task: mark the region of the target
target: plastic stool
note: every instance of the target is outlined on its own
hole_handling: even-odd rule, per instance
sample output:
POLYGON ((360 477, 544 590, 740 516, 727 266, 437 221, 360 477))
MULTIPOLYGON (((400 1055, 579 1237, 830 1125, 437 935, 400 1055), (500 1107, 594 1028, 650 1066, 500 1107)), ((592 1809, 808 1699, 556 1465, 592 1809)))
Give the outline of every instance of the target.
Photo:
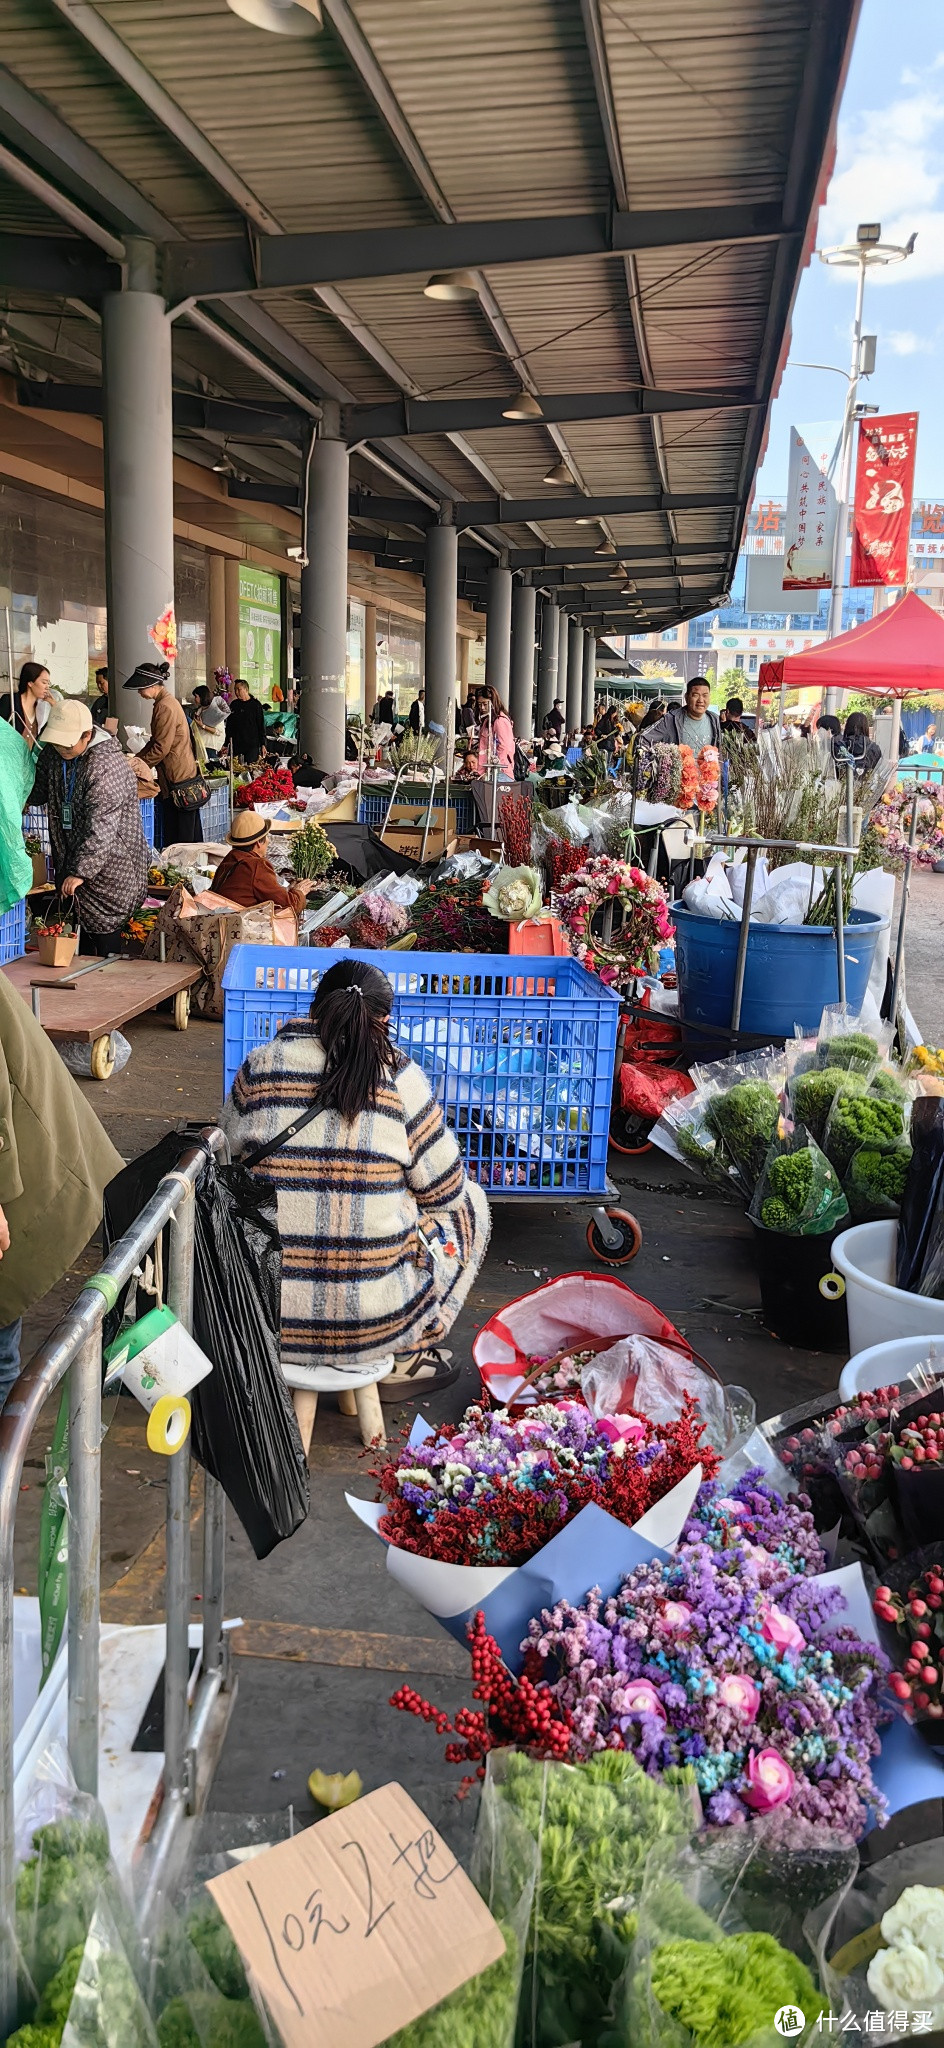
POLYGON ((304 1450, 308 1455, 315 1422, 319 1393, 338 1393, 341 1413, 356 1416, 365 1446, 386 1444, 386 1434, 381 1403, 376 1384, 393 1370, 394 1358, 389 1356, 359 1370, 324 1365, 306 1366, 283 1364, 282 1369, 287 1384, 293 1391, 293 1403, 304 1450))

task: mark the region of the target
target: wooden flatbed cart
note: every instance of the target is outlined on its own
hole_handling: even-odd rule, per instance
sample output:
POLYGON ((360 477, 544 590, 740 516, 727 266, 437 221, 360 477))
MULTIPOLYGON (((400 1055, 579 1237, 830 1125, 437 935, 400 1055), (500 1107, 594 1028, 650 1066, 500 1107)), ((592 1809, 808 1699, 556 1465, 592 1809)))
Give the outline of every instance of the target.
POLYGON ((42 967, 34 956, 23 957, 7 964, 1 969, 31 1008, 52 1041, 77 1041, 91 1046, 91 1075, 98 1080, 108 1080, 114 1068, 111 1034, 133 1018, 155 1008, 161 1002, 174 999, 173 1023, 176 1030, 185 1031, 189 1022, 190 990, 204 970, 198 965, 156 962, 113 956, 84 960, 80 956, 67 967, 42 967))

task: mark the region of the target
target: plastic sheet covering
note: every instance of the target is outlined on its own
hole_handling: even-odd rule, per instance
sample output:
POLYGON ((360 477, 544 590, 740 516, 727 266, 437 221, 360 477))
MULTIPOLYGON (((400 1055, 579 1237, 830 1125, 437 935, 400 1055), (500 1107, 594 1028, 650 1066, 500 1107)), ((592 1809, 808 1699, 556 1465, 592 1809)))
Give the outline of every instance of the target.
POLYGON ((920 1095, 912 1105, 910 1132, 912 1159, 901 1208, 898 1231, 896 1285, 910 1292, 928 1292, 922 1284, 926 1271, 937 1262, 938 1248, 944 1235, 944 1098, 920 1095))
POLYGON ((729 1456, 754 1428, 757 1413, 752 1398, 743 1388, 725 1385, 689 1354, 644 1336, 630 1334, 599 1354, 582 1373, 582 1390, 587 1404, 594 1416, 605 1417, 633 1411, 655 1422, 671 1422, 680 1416, 686 1393, 697 1399, 709 1442, 724 1456, 729 1456))
POLYGON ((25 849, 22 815, 32 789, 38 755, 31 754, 22 737, 8 721, 0 719, 0 915, 24 897, 33 880, 32 859, 25 849))
POLYGON ((310 1511, 308 1468, 290 1395, 280 1367, 281 1249, 273 1190, 237 1166, 220 1168, 209 1158, 196 1187, 193 1336, 214 1365, 214 1372, 193 1390, 191 1438, 195 1457, 222 1485, 260 1559, 295 1532, 310 1511))
MULTIPOLYGON (((881 1952, 891 1946, 894 1935, 905 1932, 900 1923, 908 1918, 907 1908, 899 1915, 893 1913, 903 1893, 919 1885, 940 1898, 944 1879, 944 1842, 935 1830, 925 1841, 897 1847, 859 1870, 851 1884, 841 1885, 825 1903, 811 1911, 806 1925, 807 1939, 815 1946, 822 1982, 837 2008, 852 2013, 856 2025, 849 2038, 865 2035, 869 2015, 881 2012, 888 2034, 893 2030, 874 1987, 869 1984, 869 1970, 881 1952)), ((940 2011, 940 1995, 919 1995, 912 1965, 915 1994, 910 2000, 895 1995, 896 2009, 940 2011)), ((909 2027, 909 2032, 930 2033, 927 2023, 919 2027, 909 2027)), ((914 1931, 927 1932, 918 1924, 914 1931)), ((876 2032, 874 2018, 870 2030, 876 2032)))

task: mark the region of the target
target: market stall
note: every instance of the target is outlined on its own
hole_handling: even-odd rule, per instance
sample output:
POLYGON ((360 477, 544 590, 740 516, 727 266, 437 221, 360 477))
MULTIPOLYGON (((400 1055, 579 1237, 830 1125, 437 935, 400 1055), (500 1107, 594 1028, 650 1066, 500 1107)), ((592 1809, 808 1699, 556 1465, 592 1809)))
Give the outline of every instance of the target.
POLYGON ((897 760, 902 699, 944 688, 944 617, 911 589, 888 608, 862 624, 811 649, 760 665, 759 691, 814 688, 824 695, 828 689, 894 699, 893 729, 888 751, 891 761, 897 760))

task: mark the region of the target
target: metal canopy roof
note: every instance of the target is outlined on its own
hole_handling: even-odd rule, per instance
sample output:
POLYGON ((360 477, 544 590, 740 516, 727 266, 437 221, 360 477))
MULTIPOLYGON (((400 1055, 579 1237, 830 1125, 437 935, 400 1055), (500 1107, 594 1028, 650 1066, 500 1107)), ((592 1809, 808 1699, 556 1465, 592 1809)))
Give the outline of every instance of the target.
POLYGON ((160 245, 163 287, 174 309, 175 446, 206 467, 227 449, 233 500, 295 505, 300 465, 320 399, 335 400, 352 446, 352 537, 385 568, 415 566, 423 526, 454 504, 464 588, 474 596, 497 553, 601 630, 631 623, 616 580, 608 593, 596 550, 609 541, 656 628, 704 610, 728 585, 786 343, 792 298, 811 242, 859 0, 675 0, 439 0, 322 0, 323 32, 296 39, 252 28, 219 0, 0 0, 0 367, 21 377, 21 405, 37 405, 44 377, 65 387, 45 400, 61 411, 95 410, 101 370, 96 298, 117 283, 129 235, 160 245), (440 304, 422 294, 430 270, 473 268, 479 289, 472 303, 440 304), (508 422, 502 408, 523 389, 538 397, 543 419, 508 422), (555 490, 543 478, 562 460, 574 485, 555 490))

